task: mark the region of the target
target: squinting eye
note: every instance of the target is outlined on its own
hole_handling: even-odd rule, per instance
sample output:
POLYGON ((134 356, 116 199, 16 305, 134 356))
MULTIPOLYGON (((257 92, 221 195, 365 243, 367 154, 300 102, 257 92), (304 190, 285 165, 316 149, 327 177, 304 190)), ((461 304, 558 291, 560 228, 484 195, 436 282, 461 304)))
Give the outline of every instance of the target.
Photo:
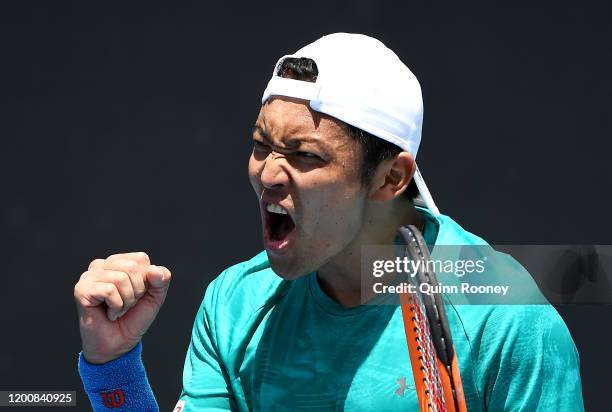
POLYGON ((296 153, 301 157, 310 158, 318 158, 318 156, 312 153, 308 152, 304 152, 301 151, 299 152, 296 153))
POLYGON ((259 141, 255 140, 254 141, 254 148, 257 150, 268 150, 267 145, 259 141))

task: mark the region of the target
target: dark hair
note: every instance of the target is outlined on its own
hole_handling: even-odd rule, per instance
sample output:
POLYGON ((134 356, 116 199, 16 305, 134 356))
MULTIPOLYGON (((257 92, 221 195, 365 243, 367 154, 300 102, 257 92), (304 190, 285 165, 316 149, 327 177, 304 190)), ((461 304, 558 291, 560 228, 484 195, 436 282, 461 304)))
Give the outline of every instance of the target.
MULTIPOLYGON (((368 185, 372 178, 374 172, 380 163, 391 158, 403 150, 396 145, 386 141, 347 123, 340 121, 340 123, 350 137, 354 139, 361 145, 363 154, 361 172, 361 177, 363 185, 368 185)), ((282 77, 311 82, 315 82, 318 75, 318 69, 314 60, 307 58, 287 58, 281 63, 277 74, 282 77)), ((418 196, 418 190, 413 178, 404 193, 407 196, 412 200, 418 196)))

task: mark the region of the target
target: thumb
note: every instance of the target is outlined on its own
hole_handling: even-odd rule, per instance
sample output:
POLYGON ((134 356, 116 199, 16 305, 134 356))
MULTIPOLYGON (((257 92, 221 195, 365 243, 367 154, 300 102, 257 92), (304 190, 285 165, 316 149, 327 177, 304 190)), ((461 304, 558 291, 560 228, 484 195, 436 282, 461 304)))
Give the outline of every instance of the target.
POLYGON ((147 281, 151 289, 150 292, 157 293, 164 291, 168 288, 170 283, 171 277, 171 272, 166 268, 162 266, 150 265, 146 273, 147 277, 147 281))

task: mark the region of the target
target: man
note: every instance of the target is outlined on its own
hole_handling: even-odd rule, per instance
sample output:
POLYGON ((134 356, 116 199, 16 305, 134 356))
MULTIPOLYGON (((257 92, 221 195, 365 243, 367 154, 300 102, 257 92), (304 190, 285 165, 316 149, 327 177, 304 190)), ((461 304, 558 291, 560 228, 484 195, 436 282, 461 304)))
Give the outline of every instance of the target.
MULTIPOLYGON (((254 147, 249 162, 249 178, 259 200, 265 251, 226 270, 210 284, 197 314, 183 372, 183 389, 175 411, 209 410, 273 411, 328 410, 390 411, 418 409, 400 310, 395 306, 362 305, 360 258, 362 245, 393 245, 398 228, 411 223, 420 229, 429 245, 487 244, 438 211, 414 161, 420 141, 423 109, 419 82, 393 52, 378 41, 367 36, 339 33, 324 37, 279 61, 262 99, 262 105, 253 130, 254 147), (426 207, 414 205, 419 194, 426 207)), ((448 312, 469 411, 535 410, 570 411, 583 410, 577 352, 563 321, 551 306, 463 306, 448 312)), ((75 287, 83 347, 79 368, 94 409, 158 410, 140 358, 141 339, 163 303, 171 276, 167 268, 152 265, 145 253, 127 253, 94 260, 75 287)))

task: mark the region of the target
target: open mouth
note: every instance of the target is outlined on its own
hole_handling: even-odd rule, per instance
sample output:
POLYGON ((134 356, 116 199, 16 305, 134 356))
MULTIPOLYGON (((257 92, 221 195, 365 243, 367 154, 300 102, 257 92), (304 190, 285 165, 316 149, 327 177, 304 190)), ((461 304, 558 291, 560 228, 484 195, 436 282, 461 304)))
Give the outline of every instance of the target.
POLYGON ((276 204, 268 204, 265 206, 266 242, 270 248, 279 250, 285 248, 288 243, 290 234, 295 230, 295 224, 288 211, 281 206, 276 204))

